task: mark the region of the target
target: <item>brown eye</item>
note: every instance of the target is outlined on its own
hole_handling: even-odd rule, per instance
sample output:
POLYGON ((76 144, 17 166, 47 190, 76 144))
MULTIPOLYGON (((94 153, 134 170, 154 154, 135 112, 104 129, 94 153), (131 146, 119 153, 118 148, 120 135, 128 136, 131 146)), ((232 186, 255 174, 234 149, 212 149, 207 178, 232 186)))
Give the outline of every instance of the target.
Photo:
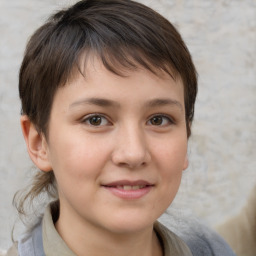
POLYGON ((158 125, 156 126, 161 125, 162 125, 163 121, 163 117, 161 116, 156 116, 152 118, 151 117, 150 121, 152 125, 158 125))
POLYGON ((90 124, 94 126, 98 126, 101 125, 102 121, 102 117, 100 116, 94 116, 90 118, 88 119, 90 120, 88 120, 90 124))
POLYGON ((91 126, 104 126, 109 125, 109 121, 104 116, 100 115, 95 115, 93 114, 86 117, 86 118, 82 120, 82 123, 84 123, 91 126))
POLYGON ((149 125, 158 126, 165 126, 170 125, 174 123, 171 118, 168 117, 164 115, 156 115, 149 119, 149 121, 147 122, 149 125))

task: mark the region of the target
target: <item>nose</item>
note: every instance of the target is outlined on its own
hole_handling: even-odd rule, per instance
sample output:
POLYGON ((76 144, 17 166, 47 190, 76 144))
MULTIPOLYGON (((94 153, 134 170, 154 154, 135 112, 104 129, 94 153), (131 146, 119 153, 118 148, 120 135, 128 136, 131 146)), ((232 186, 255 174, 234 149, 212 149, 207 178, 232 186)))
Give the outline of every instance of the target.
POLYGON ((115 137, 115 148, 112 155, 112 160, 115 165, 122 166, 127 168, 132 169, 138 168, 145 165, 149 163, 151 159, 151 156, 147 141, 146 136, 142 128, 136 126, 130 125, 128 128, 127 126, 123 129, 119 129, 118 133, 115 137))

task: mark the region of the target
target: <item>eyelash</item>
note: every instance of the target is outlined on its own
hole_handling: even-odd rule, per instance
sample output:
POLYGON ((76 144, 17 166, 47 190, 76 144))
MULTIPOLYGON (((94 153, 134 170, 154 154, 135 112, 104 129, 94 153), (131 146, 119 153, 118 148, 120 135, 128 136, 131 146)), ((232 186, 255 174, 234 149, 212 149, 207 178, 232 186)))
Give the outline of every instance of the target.
POLYGON ((84 123, 90 126, 96 127, 105 126, 110 124, 110 122, 103 114, 93 113, 95 114, 91 114, 86 116, 82 119, 82 123, 84 123), (100 123, 99 125, 95 125, 91 123, 91 122, 93 118, 100 118, 100 123), (108 124, 103 124, 102 126, 102 119, 105 119, 107 123, 108 124))
POLYGON ((175 124, 174 120, 169 116, 168 115, 160 114, 156 114, 152 116, 151 116, 149 120, 148 119, 147 123, 151 121, 155 118, 159 118, 159 116, 162 120, 163 123, 163 119, 167 120, 167 124, 162 124, 162 123, 158 125, 155 125, 151 124, 149 125, 160 127, 158 126, 164 127, 170 125, 175 124))
MULTIPOLYGON (((82 119, 82 123, 84 123, 90 126, 97 127, 106 126, 111 124, 111 123, 105 115, 99 113, 95 113, 86 116, 82 119), (99 124, 92 124, 93 118, 99 118, 99 124), (104 124, 102 124, 102 120, 104 119, 106 123, 104 124)), ((151 125, 150 126, 163 127, 170 125, 175 124, 174 120, 169 116, 168 115, 160 114, 156 114, 152 116, 151 116, 147 122, 145 123, 147 124, 151 125), (160 119, 161 123, 159 124, 152 124, 152 122, 154 118, 162 118, 160 119), (163 124, 164 120, 167 120, 167 123, 163 124)), ((95 121, 97 121, 96 119, 95 121)))

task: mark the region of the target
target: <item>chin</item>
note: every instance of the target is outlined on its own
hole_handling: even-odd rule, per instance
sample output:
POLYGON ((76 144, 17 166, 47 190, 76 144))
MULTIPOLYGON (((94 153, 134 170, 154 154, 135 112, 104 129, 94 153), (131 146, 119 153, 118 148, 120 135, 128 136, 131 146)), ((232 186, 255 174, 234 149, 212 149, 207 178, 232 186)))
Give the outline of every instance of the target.
POLYGON ((108 223, 109 229, 114 233, 121 234, 138 232, 142 231, 146 229, 152 228, 157 218, 153 218, 152 216, 147 216, 143 215, 137 216, 131 216, 131 215, 127 213, 119 217, 117 216, 113 218, 111 223, 108 223))

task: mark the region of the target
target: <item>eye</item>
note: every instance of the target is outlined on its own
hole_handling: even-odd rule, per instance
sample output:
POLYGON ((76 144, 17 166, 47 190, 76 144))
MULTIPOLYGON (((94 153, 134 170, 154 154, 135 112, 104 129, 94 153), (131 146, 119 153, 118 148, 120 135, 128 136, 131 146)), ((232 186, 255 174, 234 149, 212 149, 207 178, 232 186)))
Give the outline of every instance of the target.
POLYGON ((82 120, 82 122, 91 126, 104 126, 109 124, 109 122, 106 117, 103 116, 98 114, 94 114, 90 115, 86 117, 82 120))
POLYGON ((158 126, 166 126, 174 123, 171 118, 163 115, 156 115, 149 119, 149 121, 147 122, 149 125, 158 126))

